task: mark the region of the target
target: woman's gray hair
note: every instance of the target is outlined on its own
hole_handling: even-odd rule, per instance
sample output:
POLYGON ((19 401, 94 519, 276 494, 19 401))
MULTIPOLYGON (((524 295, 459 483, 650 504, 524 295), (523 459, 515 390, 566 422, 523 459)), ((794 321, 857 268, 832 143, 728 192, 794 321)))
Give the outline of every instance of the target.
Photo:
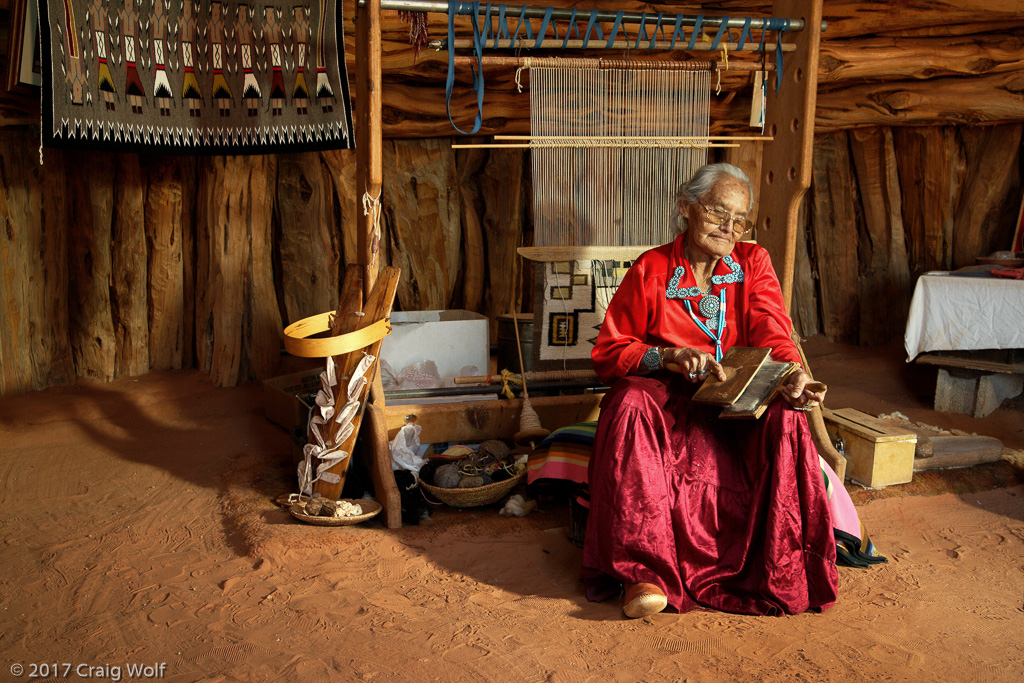
MULTIPOLYGON (((734 165, 724 162, 708 164, 698 169, 691 179, 680 187, 676 195, 677 205, 683 201, 692 204, 699 202, 701 198, 711 191, 716 184, 726 176, 743 182, 747 187, 749 198, 748 212, 752 209, 754 202, 753 188, 750 179, 744 171, 734 165)), ((678 220, 681 231, 686 229, 687 218, 684 214, 680 213, 678 220)))
POLYGON ((747 187, 750 198, 749 211, 753 206, 754 199, 751 181, 745 172, 732 164, 722 162, 720 163, 708 164, 700 168, 689 181, 682 185, 677 193, 677 201, 684 200, 690 203, 696 203, 713 188, 715 184, 725 176, 731 177, 744 183, 747 187))

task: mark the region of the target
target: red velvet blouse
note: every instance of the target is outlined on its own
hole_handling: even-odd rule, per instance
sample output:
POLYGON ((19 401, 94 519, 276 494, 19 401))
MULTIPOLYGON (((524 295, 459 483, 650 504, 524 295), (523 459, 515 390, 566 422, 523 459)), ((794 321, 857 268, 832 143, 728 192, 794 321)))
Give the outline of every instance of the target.
MULTIPOLYGON (((626 375, 637 374, 644 354, 651 347, 688 347, 714 353, 715 344, 696 324, 686 309, 683 299, 667 297, 666 292, 678 266, 686 271, 674 286, 681 290, 696 286, 692 269, 684 254, 684 235, 679 235, 673 242, 648 251, 641 255, 628 270, 610 303, 592 353, 593 366, 601 380, 609 384, 626 375)), ((770 347, 774 360, 800 362, 799 352, 791 337, 792 323, 785 309, 780 285, 767 251, 754 243, 738 242, 730 256, 742 269, 743 281, 714 285, 712 292, 726 292, 726 325, 722 340, 723 353, 733 346, 770 347)), ((732 271, 723 259, 717 263, 714 275, 729 275, 732 271)), ((695 314, 700 296, 687 297, 695 314)))

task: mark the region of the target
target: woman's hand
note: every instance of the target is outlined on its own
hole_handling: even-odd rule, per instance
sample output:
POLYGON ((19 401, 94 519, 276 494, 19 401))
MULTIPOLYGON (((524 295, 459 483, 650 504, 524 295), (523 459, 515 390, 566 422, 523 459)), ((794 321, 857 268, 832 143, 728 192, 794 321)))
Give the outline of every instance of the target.
POLYGON ((828 387, 820 382, 814 382, 803 370, 799 370, 790 375, 782 389, 782 395, 785 400, 796 409, 805 410, 822 402, 828 387))
POLYGON ((681 373, 692 382, 703 382, 710 374, 714 374, 720 381, 726 381, 726 374, 720 363, 716 362, 711 354, 687 347, 681 348, 664 348, 662 354, 664 363, 669 370, 681 373))

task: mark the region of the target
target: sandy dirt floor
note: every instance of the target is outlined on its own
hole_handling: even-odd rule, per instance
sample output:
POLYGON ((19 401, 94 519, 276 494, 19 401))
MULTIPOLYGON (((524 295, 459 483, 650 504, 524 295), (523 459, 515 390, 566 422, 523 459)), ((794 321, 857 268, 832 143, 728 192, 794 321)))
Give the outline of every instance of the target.
MULTIPOLYGON (((155 665, 168 680, 277 681, 361 680, 458 681, 752 680, 1019 681, 1024 664, 1024 491, 1018 469, 1001 462, 996 486, 955 494, 933 487, 928 494, 859 499, 861 516, 889 563, 864 570, 840 568, 840 601, 826 612, 774 618, 702 612, 626 621, 619 602, 587 603, 577 578, 580 551, 567 541, 568 508, 553 504, 525 518, 499 518, 496 507, 438 511, 423 525, 388 531, 377 518, 359 526, 328 528, 299 524, 271 501, 293 486, 289 437, 263 417, 259 386, 217 390, 197 372, 158 373, 108 384, 88 383, 0 400, 0 525, 4 531, 0 557, 0 680, 51 679, 133 680, 129 667, 155 665)), ((1024 412, 1018 400, 982 420, 930 411, 935 371, 905 364, 898 348, 862 349, 833 345, 814 338, 805 345, 817 376, 832 387, 826 405, 877 413, 899 410, 914 420, 1000 438, 1013 448, 1024 448, 1024 412)), ((968 469, 945 479, 970 478, 968 469)))

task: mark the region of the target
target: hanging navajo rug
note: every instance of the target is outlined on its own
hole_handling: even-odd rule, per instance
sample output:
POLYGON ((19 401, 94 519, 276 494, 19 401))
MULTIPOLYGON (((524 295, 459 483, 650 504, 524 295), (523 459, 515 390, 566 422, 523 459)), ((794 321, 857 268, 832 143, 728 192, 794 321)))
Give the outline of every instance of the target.
POLYGON ((40 25, 43 60, 43 142, 46 146, 169 153, 214 154, 267 153, 353 147, 352 120, 345 62, 341 3, 334 0, 262 0, 250 3, 215 0, 40 0, 40 25))

